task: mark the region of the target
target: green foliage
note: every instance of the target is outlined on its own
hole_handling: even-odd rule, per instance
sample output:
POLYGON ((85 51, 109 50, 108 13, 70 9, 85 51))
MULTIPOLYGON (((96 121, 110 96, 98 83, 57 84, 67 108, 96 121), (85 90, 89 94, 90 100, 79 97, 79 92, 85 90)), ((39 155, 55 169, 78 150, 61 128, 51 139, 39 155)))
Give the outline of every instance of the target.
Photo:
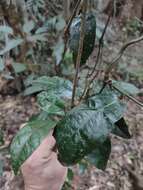
POLYGON ((3 169, 4 165, 3 160, 0 159, 0 178, 3 174, 4 168, 3 169))
POLYGON ((53 51, 53 56, 55 57, 56 61, 56 65, 59 65, 61 62, 63 57, 62 57, 64 50, 64 43, 62 39, 60 38, 57 44, 54 46, 53 51))
POLYGON ((64 100, 63 100, 59 97, 54 94, 53 93, 53 97, 49 92, 40 92, 42 93, 38 94, 38 103, 41 109, 41 110, 45 111, 48 115, 55 115, 64 116, 65 114, 64 110, 65 104, 64 100))
POLYGON ((135 18, 128 20, 126 24, 126 29, 125 29, 127 33, 127 34, 132 35, 139 35, 139 33, 142 29, 143 24, 141 20, 139 20, 136 16, 135 18))
POLYGON ((4 69, 4 63, 2 58, 0 56, 0 71, 1 73, 4 69))
POLYGON ((18 73, 16 74, 26 71, 27 67, 26 69, 26 65, 19 63, 12 63, 12 65, 14 69, 15 73, 18 73))
POLYGON ((59 153, 58 157, 61 162, 67 165, 71 165, 75 164, 81 160, 84 156, 92 152, 93 149, 106 139, 107 136, 109 135, 108 124, 104 117, 102 112, 97 112, 89 109, 85 107, 85 108, 80 107, 74 109, 66 115, 64 119, 58 124, 56 129, 55 132, 55 136, 59 153))
POLYGON ((0 129, 0 146, 4 144, 4 140, 3 133, 2 129, 0 129))
POLYGON ((13 49, 22 44, 23 43, 23 39, 15 39, 8 41, 8 42, 4 49, 0 51, 0 54, 1 56, 13 49))
POLYGON ((128 127, 124 118, 121 118, 120 120, 115 123, 115 127, 116 126, 113 130, 112 133, 120 137, 128 139, 131 138, 131 135, 130 135, 128 127))
MULTIPOLYGON (((81 59, 81 65, 85 64, 87 60, 91 54, 94 48, 96 33, 96 22, 95 15, 91 12, 87 14, 86 17, 85 34, 83 47, 83 51, 81 59)), ((73 53, 74 64, 76 61, 77 55, 79 43, 80 33, 81 20, 81 16, 75 17, 70 28, 70 32, 69 45, 70 48, 73 53)))
MULTIPOLYGON (((54 135, 57 143, 58 153, 58 158, 61 163, 67 166, 79 163, 83 163, 84 168, 90 163, 103 170, 105 169, 111 152, 111 146, 110 133, 127 139, 131 137, 129 130, 124 118, 125 106, 118 98, 118 93, 107 87, 100 94, 94 93, 101 89, 101 85, 95 86, 94 84, 91 90, 91 94, 89 93, 86 98, 79 101, 81 93, 76 92, 76 99, 74 108, 71 109, 70 104, 72 97, 73 89, 73 85, 71 81, 64 78, 63 73, 60 73, 62 77, 52 76, 54 77, 45 76, 38 77, 34 75, 29 76, 25 81, 25 88, 24 95, 29 95, 36 94, 38 104, 42 112, 37 116, 33 117, 27 122, 26 126, 19 131, 13 140, 10 149, 13 169, 16 174, 23 163, 33 152, 47 135, 52 128, 55 128, 54 135)), ((76 60, 79 44, 81 20, 81 15, 74 18, 70 29, 69 47, 71 52, 67 51, 63 59, 64 41, 59 36, 65 25, 64 19, 60 16, 53 17, 47 20, 43 18, 41 13, 44 8, 44 0, 33 1, 35 0, 30 0, 26 2, 34 15, 38 11, 35 19, 42 21, 40 27, 37 28, 37 24, 34 20, 24 19, 22 26, 22 32, 25 35, 19 39, 12 37, 8 38, 10 43, 6 44, 0 55, 3 55, 9 51, 16 55, 20 48, 19 45, 22 49, 24 44, 29 48, 24 55, 24 63, 30 60, 31 63, 43 62, 43 55, 46 55, 46 65, 47 63, 47 56, 45 47, 49 48, 47 44, 47 37, 50 33, 56 42, 54 46, 52 43, 51 54, 55 60, 57 66, 59 66, 61 62, 67 64, 63 64, 62 69, 66 67, 65 65, 72 63, 71 59, 76 60), (35 53, 35 48, 38 53, 38 55, 35 53), (58 35, 55 37, 56 31, 58 35)), ((81 61, 81 65, 85 64, 92 52, 94 48, 97 28, 95 15, 90 11, 86 16, 85 36, 81 61)), ((123 91, 130 94, 136 94, 139 92, 137 88, 131 84, 117 81, 113 81, 114 85, 123 91)), ((15 71, 18 74, 25 71, 27 67, 15 60, 12 64, 15 71)), ((7 34, 12 35, 12 30, 9 28, 0 28, 2 32, 7 34)), ((77 80, 77 87, 80 92, 84 90, 82 85, 77 80)), ((0 59, 0 70, 3 70, 3 59, 0 59)), ((69 180, 68 182, 72 180, 73 174, 70 170, 69 175, 69 180)), ((101 36, 100 29, 98 35, 101 36)))
POLYGON ((21 129, 17 134, 13 140, 11 144, 10 150, 12 163, 13 169, 16 175, 20 167, 23 163, 33 152, 40 144, 42 141, 48 134, 51 129, 55 127, 56 123, 56 122, 50 119, 44 120, 39 120, 38 116, 37 118, 31 119, 26 125, 26 126, 21 129))
POLYGON ((4 25, 2 26, 0 26, 0 33, 2 33, 7 34, 5 33, 9 34, 13 34, 13 29, 11 27, 4 25))
POLYGON ((87 155, 86 160, 95 166, 99 169, 105 170, 107 165, 108 160, 111 152, 111 142, 109 138, 107 138, 103 143, 99 144, 100 145, 96 147, 91 154, 87 155))
MULTIPOLYGON (((119 129, 121 125, 119 121, 123 117, 124 111, 124 105, 120 103, 115 93, 111 91, 105 90, 104 92, 89 99, 87 103, 73 109, 68 113, 66 115, 57 125, 55 132, 55 136, 59 153, 58 157, 61 162, 67 165, 71 165, 75 164, 81 160, 85 156, 93 152, 97 154, 95 163, 97 168, 103 169, 106 165, 109 157, 110 147, 107 151, 105 148, 105 155, 102 151, 100 152, 102 146, 104 147, 106 143, 108 137, 110 133, 115 133, 116 125, 119 129), (103 160, 103 155, 105 156, 103 160)), ((122 133, 126 135, 123 136, 127 137, 127 131, 122 130, 122 133)), ((123 127, 128 127, 124 125, 123 127)), ((128 137, 129 139, 129 134, 128 137)))
POLYGON ((116 87, 122 91, 131 95, 137 95, 139 93, 139 89, 134 85, 133 84, 121 81, 112 81, 115 87, 116 87))
POLYGON ((25 95, 29 95, 38 92, 43 91, 47 91, 48 95, 52 96, 56 96, 61 97, 70 98, 72 94, 72 83, 69 81, 59 77, 51 77, 43 76, 36 79, 31 79, 31 81, 29 81, 27 85, 28 85, 24 93, 25 95))

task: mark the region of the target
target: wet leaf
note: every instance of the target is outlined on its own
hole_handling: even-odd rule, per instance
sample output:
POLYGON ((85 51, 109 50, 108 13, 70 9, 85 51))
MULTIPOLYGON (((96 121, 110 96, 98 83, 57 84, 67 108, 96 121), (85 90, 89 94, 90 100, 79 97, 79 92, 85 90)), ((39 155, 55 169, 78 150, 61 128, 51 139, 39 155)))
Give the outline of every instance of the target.
POLYGON ((111 152, 111 142, 109 138, 107 139, 102 143, 98 145, 97 144, 97 148, 95 145, 95 148, 92 153, 87 156, 86 159, 89 162, 94 165, 99 169, 105 170, 105 169, 107 165, 108 160, 111 152))
POLYGON ((48 94, 52 96, 57 96, 65 98, 71 98, 72 92, 72 83, 68 80, 62 79, 64 78, 57 77, 53 77, 41 76, 43 77, 39 77, 39 78, 32 81, 31 80, 31 85, 29 85, 30 90, 28 89, 26 89, 24 94, 26 95, 30 95, 30 94, 34 93, 34 89, 36 93, 37 92, 39 91, 35 89, 37 88, 35 87, 38 87, 40 93, 41 90, 42 91, 47 91, 48 94))
MULTIPOLYGON (((81 65, 85 64, 87 60, 91 54, 94 48, 96 33, 96 20, 94 14, 92 12, 88 12, 86 16, 85 34, 85 36, 83 46, 83 50, 81 60, 81 65)), ((74 18, 70 28, 70 32, 69 45, 70 49, 73 53, 74 64, 76 61, 77 55, 79 44, 80 33, 81 19, 81 15, 78 16, 74 18)))
POLYGON ((109 89, 108 91, 108 89, 104 91, 100 94, 98 94, 89 99, 88 102, 87 101, 89 107, 95 109, 95 110, 99 109, 103 110, 103 111, 105 115, 110 121, 110 122, 114 124, 116 122, 122 118, 124 114, 125 110, 125 105, 122 103, 120 101, 115 93, 109 89))
POLYGON ((3 55, 13 49, 22 44, 24 40, 22 39, 12 39, 14 40, 10 40, 4 49, 0 51, 0 55, 3 55))
POLYGON ((120 137, 128 139, 132 137, 131 136, 127 125, 124 119, 125 118, 121 118, 120 120, 115 123, 115 127, 113 131, 111 132, 114 134, 120 137))
POLYGON ((9 34, 13 34, 13 29, 11 27, 4 25, 2 26, 0 26, 0 33, 2 33, 7 34, 5 33, 9 34))
POLYGON ((38 103, 40 107, 43 111, 47 112, 48 115, 57 115, 64 116, 65 114, 64 110, 66 102, 65 104, 65 101, 60 98, 61 97, 54 94, 51 95, 49 92, 40 92, 42 93, 38 94, 37 99, 38 99, 38 103))
POLYGON ((105 141, 105 140, 109 134, 110 131, 108 126, 108 122, 104 117, 103 112, 91 110, 83 106, 83 107, 74 108, 73 110, 69 112, 57 126, 55 132, 55 136, 59 153, 58 157, 60 161, 66 165, 71 165, 75 164, 81 160, 84 156, 92 152, 95 147, 99 144, 105 141))
POLYGON ((25 71, 26 69, 26 65, 25 65, 21 63, 12 63, 12 65, 16 73, 20 73, 25 71))
POLYGON ((62 58, 64 50, 64 42, 61 38, 53 48, 53 56, 55 57, 56 61, 56 65, 59 65, 62 60, 62 58))
POLYGON ((20 167, 23 163, 33 152, 40 144, 42 141, 48 134, 51 129, 55 127, 56 123, 56 122, 50 119, 43 121, 45 120, 39 120, 38 118, 34 118, 34 119, 29 121, 26 125, 26 126, 21 129, 14 138, 11 144, 10 149, 11 158, 12 162, 12 166, 15 173, 16 175, 20 167))
POLYGON ((118 88, 122 91, 127 93, 131 95, 137 95, 139 93, 139 89, 134 85, 130 83, 119 81, 117 81, 113 80, 113 82, 114 86, 118 88))

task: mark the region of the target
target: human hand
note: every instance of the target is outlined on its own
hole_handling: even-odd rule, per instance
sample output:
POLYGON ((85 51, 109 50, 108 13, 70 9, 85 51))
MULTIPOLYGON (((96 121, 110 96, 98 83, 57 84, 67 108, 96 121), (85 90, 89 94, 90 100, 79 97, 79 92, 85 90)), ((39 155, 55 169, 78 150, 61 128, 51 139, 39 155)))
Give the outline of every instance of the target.
POLYGON ((45 138, 41 144, 34 152, 24 163, 21 168, 22 173, 23 175, 25 186, 25 190, 59 190, 61 189, 65 179, 67 172, 67 168, 62 166, 57 159, 57 153, 52 150, 56 143, 54 137, 53 138, 52 133, 51 131, 47 138, 45 138))

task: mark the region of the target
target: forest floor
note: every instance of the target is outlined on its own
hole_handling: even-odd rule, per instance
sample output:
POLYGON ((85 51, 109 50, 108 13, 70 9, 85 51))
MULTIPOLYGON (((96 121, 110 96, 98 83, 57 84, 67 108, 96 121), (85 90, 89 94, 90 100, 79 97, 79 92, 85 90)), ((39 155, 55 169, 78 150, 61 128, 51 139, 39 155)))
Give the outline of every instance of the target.
MULTIPOLYGON (((76 175, 73 185, 74 185, 76 190, 143 190, 143 109, 136 105, 131 101, 127 100, 128 104, 128 108, 125 116, 129 126, 132 136, 131 140, 126 140, 112 136, 112 153, 109 160, 107 168, 104 172, 96 169, 94 166, 90 168, 81 176, 76 175)), ((34 97, 28 97, 24 98, 20 95, 10 96, 0 96, 0 125, 5 131, 5 146, 7 146, 16 132, 23 123, 27 121, 30 116, 38 112, 38 108, 34 97)), ((138 99, 143 102, 143 74, 138 76, 131 76, 131 74, 124 76, 124 73, 129 73, 129 70, 136 69, 143 72, 143 43, 131 47, 127 50, 119 63, 119 67, 121 65, 125 66, 121 68, 120 67, 119 78, 127 78, 141 89, 142 89, 142 95, 139 96, 138 99)), ((3 175, 0 179, 0 190, 22 190, 23 188, 22 177, 20 176, 15 177, 11 169, 10 161, 10 157, 7 151, 0 155, 0 160, 3 160, 4 164, 4 170, 3 175)), ((117 42, 113 47, 108 49, 108 53, 111 53, 111 58, 115 54, 121 45, 121 42, 117 42)), ((103 58, 106 60, 106 57, 103 58)))

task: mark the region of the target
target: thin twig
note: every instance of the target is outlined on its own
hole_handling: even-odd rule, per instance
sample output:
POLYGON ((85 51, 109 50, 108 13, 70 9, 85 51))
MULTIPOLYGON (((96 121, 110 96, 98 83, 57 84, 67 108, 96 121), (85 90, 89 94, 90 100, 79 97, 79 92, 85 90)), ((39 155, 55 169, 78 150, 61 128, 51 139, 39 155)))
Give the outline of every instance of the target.
POLYGON ((111 16, 111 12, 106 23, 103 31, 101 36, 99 40, 99 44, 98 51, 96 59, 95 64, 90 74, 89 71, 86 77, 85 87, 83 92, 80 98, 80 101, 86 97, 88 92, 89 92, 90 87, 92 83, 98 74, 99 72, 98 70, 96 74, 95 75, 94 73, 99 62, 99 60, 101 64, 100 58, 102 53, 103 42, 104 36, 106 32, 108 25, 110 21, 111 16), (92 77, 92 79, 91 79, 88 81, 89 76, 90 77, 92 77), (94 74, 93 78, 92 76, 94 74))
POLYGON ((94 67, 90 75, 88 76, 91 77, 95 71, 96 68, 99 62, 101 52, 103 44, 103 40, 108 26, 109 24, 112 12, 111 10, 111 13, 110 13, 106 23, 103 31, 101 36, 99 40, 99 46, 97 55, 94 67))
POLYGON ((143 36, 142 36, 138 38, 126 43, 127 44, 124 44, 117 55, 111 62, 112 63, 108 63, 109 66, 108 67, 106 72, 105 73, 105 81, 108 80, 109 76, 109 72, 110 73, 112 69, 114 64, 121 58, 127 48, 130 46, 143 40, 143 36))
POLYGON ((78 0, 77 4, 76 4, 72 14, 64 30, 64 38, 63 36, 64 42, 64 50, 62 56, 62 58, 58 66, 56 64, 55 67, 56 74, 60 75, 61 73, 61 68, 60 67, 62 62, 63 62, 67 49, 67 45, 69 34, 69 29, 72 23, 73 19, 75 16, 78 8, 81 2, 81 0, 78 0))
POLYGON ((143 107, 143 103, 142 103, 132 96, 123 91, 112 84, 110 85, 117 91, 124 95, 131 100, 141 107, 143 107))
POLYGON ((66 37, 69 32, 69 29, 71 25, 72 21, 76 14, 78 8, 81 2, 81 0, 78 0, 78 1, 74 9, 73 13, 70 18, 68 22, 64 31, 64 34, 66 37))
POLYGON ((86 14, 87 4, 87 0, 84 0, 83 3, 81 18, 81 22, 80 33, 79 45, 78 49, 78 53, 76 61, 76 71, 73 83, 73 89, 72 96, 71 107, 75 106, 74 105, 74 102, 76 91, 77 84, 78 78, 79 69, 82 55, 83 49, 83 45, 85 33, 84 30, 85 32, 85 26, 86 14))

